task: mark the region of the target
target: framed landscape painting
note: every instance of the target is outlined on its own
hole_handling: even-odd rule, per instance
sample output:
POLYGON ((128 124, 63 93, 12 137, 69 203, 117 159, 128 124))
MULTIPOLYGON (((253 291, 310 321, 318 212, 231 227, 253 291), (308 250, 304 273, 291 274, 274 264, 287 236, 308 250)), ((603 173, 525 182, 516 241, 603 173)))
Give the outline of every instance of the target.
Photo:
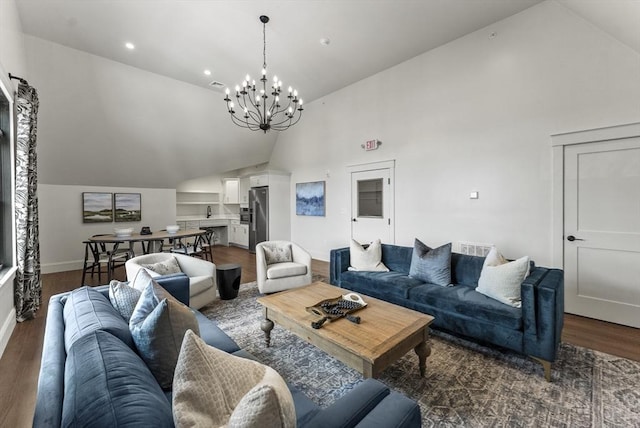
POLYGON ((115 209, 114 214, 116 222, 128 222, 141 221, 141 193, 114 193, 114 201, 115 209))
POLYGON ((316 181, 318 182, 296 183, 296 214, 304 216, 325 216, 325 181, 316 181))
POLYGON ((94 223, 113 222, 113 200, 112 193, 92 192, 83 192, 83 223, 94 223))

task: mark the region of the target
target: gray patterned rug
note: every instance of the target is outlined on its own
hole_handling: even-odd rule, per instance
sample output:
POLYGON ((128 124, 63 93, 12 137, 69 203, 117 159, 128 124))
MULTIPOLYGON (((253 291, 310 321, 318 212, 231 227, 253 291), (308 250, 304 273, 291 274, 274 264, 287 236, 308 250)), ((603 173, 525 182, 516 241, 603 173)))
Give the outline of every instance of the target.
MULTIPOLYGON (((545 382, 541 365, 521 355, 480 345, 434 331, 430 340, 432 352, 427 361, 426 378, 418 377, 417 356, 412 352, 385 370, 379 379, 391 388, 416 400, 420 404, 424 426, 487 427, 640 427, 640 363, 591 350, 563 343, 553 368, 552 383, 545 382)), ((349 391, 363 379, 359 373, 276 325, 272 333, 272 347, 265 348, 263 333, 259 327, 263 312, 255 299, 260 296, 255 283, 242 284, 238 298, 227 301, 219 300, 202 309, 203 313, 214 320, 243 348, 271 367, 322 407, 327 406, 349 391)))

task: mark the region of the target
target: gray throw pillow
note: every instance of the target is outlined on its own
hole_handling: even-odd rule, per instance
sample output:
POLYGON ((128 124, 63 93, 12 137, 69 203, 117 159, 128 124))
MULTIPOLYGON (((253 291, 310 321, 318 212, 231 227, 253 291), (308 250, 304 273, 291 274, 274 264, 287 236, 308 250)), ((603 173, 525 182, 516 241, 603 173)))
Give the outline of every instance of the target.
POLYGON ((417 239, 415 239, 409 274, 413 278, 421 280, 425 282, 445 286, 451 286, 451 243, 446 244, 438 248, 432 249, 417 239))
POLYGON ((129 283, 112 280, 109 285, 109 298, 113 307, 118 311, 127 322, 129 321, 142 292, 128 285, 129 283))
POLYGON ((190 329, 199 335, 199 327, 194 313, 186 306, 176 299, 168 292, 154 281, 150 281, 142 292, 129 322, 129 327, 139 354, 145 362, 162 388, 170 390, 173 380, 174 372, 185 332, 190 329))
POLYGON ((161 275, 166 275, 176 273, 180 273, 181 271, 180 265, 175 257, 172 257, 164 261, 151 264, 141 264, 141 266, 152 271, 157 273, 161 275))
POLYGON ((262 246, 264 253, 265 257, 265 261, 267 265, 278 263, 288 262, 292 262, 291 244, 266 244, 262 246))

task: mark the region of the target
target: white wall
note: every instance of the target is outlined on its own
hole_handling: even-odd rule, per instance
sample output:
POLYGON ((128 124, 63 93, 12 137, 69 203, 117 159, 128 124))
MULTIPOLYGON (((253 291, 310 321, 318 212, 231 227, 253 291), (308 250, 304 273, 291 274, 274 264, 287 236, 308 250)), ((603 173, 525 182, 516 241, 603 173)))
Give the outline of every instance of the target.
MULTIPOLYGON (((0 81, 5 89, 10 92, 9 96, 13 101, 13 92, 17 85, 17 81, 9 81, 8 74, 10 72, 15 75, 29 79, 25 72, 25 57, 22 30, 15 2, 14 0, 0 0, 0 81)), ((13 287, 14 274, 0 276, 0 356, 2 355, 16 324, 13 287)))
POLYGON ((349 165, 396 159, 396 243, 411 246, 415 237, 432 246, 452 241, 468 241, 497 244, 508 257, 530 256, 540 265, 552 266, 552 172, 550 134, 639 121, 640 117, 640 55, 553 1, 548 1, 308 104, 300 124, 280 134, 270 160, 270 168, 292 171, 292 194, 296 182, 327 180, 327 217, 296 217, 292 203, 292 239, 308 249, 316 258, 328 260, 330 249, 348 245, 350 234, 350 180, 345 168, 349 165), (364 152, 359 145, 373 137, 383 141, 378 151, 364 152), (469 200, 470 191, 479 191, 480 199, 469 200))
MULTIPOLYGON (((84 246, 82 242, 94 234, 113 233, 115 227, 133 227, 137 233, 143 226, 148 226, 153 230, 163 229, 168 225, 175 223, 176 209, 176 195, 174 189, 162 189, 61 185, 40 184, 38 189, 40 220, 40 243, 42 272, 47 273, 81 269, 84 257, 84 246), (82 220, 82 192, 141 193, 142 222, 127 222, 92 224, 84 224, 82 220)), ((140 251, 139 245, 135 250, 140 251)))

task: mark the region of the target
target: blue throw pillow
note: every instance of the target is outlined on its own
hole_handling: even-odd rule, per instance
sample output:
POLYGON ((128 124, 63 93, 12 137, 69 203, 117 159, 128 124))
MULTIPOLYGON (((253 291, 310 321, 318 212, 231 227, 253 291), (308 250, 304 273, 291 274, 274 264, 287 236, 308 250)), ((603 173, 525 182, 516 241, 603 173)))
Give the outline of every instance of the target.
MULTIPOLYGON (((176 299, 151 278, 143 290, 129 321, 129 327, 139 354, 145 362, 162 388, 166 390, 171 389, 176 365, 185 332, 190 329, 199 335, 199 326, 194 312, 176 299)), ((140 270, 139 275, 149 275, 146 271, 140 270)))
POLYGON ((140 427, 144 426, 163 427, 173 427, 173 421, 171 404, 149 370, 139 356, 121 341, 105 331, 94 331, 76 341, 70 349, 65 363, 64 396, 61 426, 92 427, 140 427))
POLYGON ((451 285, 451 243, 446 244, 438 248, 432 249, 417 239, 415 239, 409 274, 413 278, 418 279, 425 282, 443 286, 447 286, 451 285))

